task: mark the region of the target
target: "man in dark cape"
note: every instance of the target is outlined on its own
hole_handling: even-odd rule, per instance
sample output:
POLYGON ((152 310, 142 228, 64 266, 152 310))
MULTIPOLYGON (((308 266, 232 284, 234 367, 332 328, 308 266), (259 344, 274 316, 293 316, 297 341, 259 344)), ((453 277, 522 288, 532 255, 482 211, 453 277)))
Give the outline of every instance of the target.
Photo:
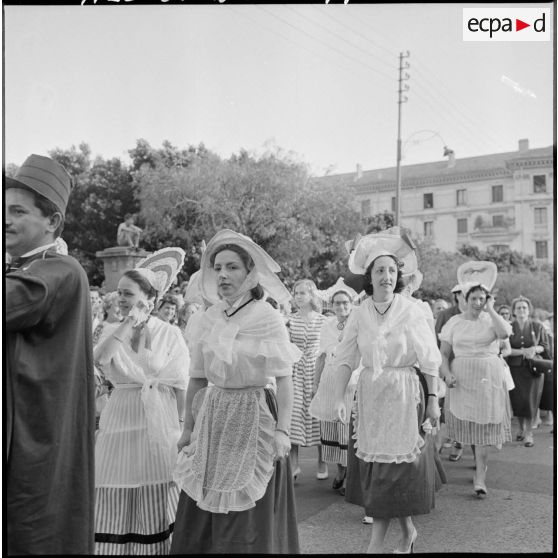
POLYGON ((92 554, 94 550, 94 439, 95 419, 91 321, 88 280, 84 270, 73 257, 57 253, 56 241, 61 231, 72 181, 63 167, 49 158, 31 154, 13 178, 5 178, 5 243, 10 261, 5 272, 5 394, 6 473, 7 527, 7 547, 9 555, 36 554, 92 554))

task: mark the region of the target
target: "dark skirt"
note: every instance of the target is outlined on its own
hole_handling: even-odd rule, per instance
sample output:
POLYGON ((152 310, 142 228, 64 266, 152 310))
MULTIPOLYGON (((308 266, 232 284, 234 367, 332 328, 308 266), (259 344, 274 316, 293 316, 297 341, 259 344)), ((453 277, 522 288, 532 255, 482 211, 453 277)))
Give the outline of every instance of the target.
MULTIPOLYGON (((214 513, 203 510, 185 492, 181 491, 175 522, 174 531, 170 552, 172 554, 296 554, 300 553, 298 536, 295 497, 290 457, 276 461, 274 471, 263 497, 257 501, 255 507, 241 512, 230 512, 226 514, 214 513)), ((273 416, 277 417, 275 398, 272 392, 266 391, 267 401, 273 416)))
POLYGON ((543 375, 537 376, 533 376, 525 364, 520 366, 510 366, 510 370, 515 386, 515 388, 509 392, 509 395, 513 413, 516 417, 531 419, 535 418, 541 399, 543 391, 544 379, 543 375))
POLYGON ((552 411, 554 406, 554 389, 555 391, 554 381, 555 367, 550 373, 544 373, 544 384, 540 401, 539 408, 546 411, 552 411))
MULTIPOLYGON (((363 461, 356 456, 353 435, 353 421, 351 417, 350 426, 345 500, 349 503, 364 507, 366 516, 381 519, 427 514, 434 508, 435 492, 446 480, 445 472, 435 449, 434 435, 424 435, 425 444, 416 460, 411 463, 372 463, 363 461)), ((421 401, 417 407, 419 420, 418 429, 425 419, 424 388, 424 381, 421 381, 421 401)))

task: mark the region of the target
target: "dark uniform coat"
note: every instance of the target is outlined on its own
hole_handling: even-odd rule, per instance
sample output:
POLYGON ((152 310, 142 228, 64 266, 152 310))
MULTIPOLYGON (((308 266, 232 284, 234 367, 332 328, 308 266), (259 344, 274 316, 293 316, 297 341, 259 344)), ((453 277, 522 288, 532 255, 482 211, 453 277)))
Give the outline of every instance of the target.
POLYGON ((57 254, 52 248, 24 260, 18 269, 7 271, 5 277, 5 394, 5 424, 7 463, 5 482, 7 506, 7 541, 9 554, 91 554, 94 550, 94 434, 95 425, 94 380, 91 333, 91 314, 88 282, 85 272, 74 258, 57 254))

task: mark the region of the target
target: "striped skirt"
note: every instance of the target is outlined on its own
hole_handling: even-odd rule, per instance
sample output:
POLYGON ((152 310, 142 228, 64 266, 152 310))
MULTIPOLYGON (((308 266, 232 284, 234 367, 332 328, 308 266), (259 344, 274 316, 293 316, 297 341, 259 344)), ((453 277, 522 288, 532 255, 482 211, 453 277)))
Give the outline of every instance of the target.
POLYGON ((322 459, 327 462, 347 466, 348 431, 349 429, 348 424, 344 424, 340 422, 320 421, 322 452, 322 459))
POLYGON ((175 435, 169 447, 153 446, 148 442, 147 423, 139 385, 126 388, 117 385, 101 415, 95 450, 95 554, 168 554, 179 495, 179 490, 172 480, 172 469, 177 453, 175 444, 179 436, 179 427, 175 395, 171 388, 159 386, 168 413, 169 427, 175 435))
POLYGON ((309 408, 313 395, 312 395, 314 376, 314 369, 315 359, 307 362, 303 359, 294 365, 293 374, 293 408, 291 418, 290 438, 292 444, 303 446, 311 446, 320 444, 320 421, 313 417, 309 412, 309 408))
POLYGON ((499 447, 504 443, 511 440, 511 407, 501 360, 496 356, 479 358, 455 358, 452 364, 452 371, 456 377, 457 383, 456 387, 448 390, 446 396, 445 415, 448 433, 448 437, 463 444, 484 445, 493 445, 499 447), (466 418, 463 414, 460 419, 457 415, 461 413, 470 415, 466 418))
POLYGON ((102 555, 164 555, 169 554, 174 524, 174 518, 180 493, 177 486, 172 482, 132 488, 96 488, 95 518, 95 553, 102 555))

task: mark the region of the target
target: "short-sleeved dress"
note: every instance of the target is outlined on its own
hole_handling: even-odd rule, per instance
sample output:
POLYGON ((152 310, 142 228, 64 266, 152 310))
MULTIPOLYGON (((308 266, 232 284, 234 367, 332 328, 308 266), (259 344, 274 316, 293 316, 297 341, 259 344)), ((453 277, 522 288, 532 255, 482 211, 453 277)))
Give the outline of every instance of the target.
MULTIPOLYGON (((131 347, 131 337, 124 338, 117 353, 109 360, 101 361, 104 373, 115 387, 101 414, 95 450, 95 554, 167 554, 169 549, 179 491, 171 478, 176 455, 176 444, 180 435, 179 421, 175 389, 185 390, 187 386, 187 373, 189 365, 189 353, 179 329, 152 316, 145 326, 149 334, 141 338, 136 351, 131 347)), ((118 323, 106 323, 100 343, 118 327, 118 323)))
MULTIPOLYGON (((346 327, 346 331, 335 358, 335 367, 345 365, 354 371, 362 358, 362 366, 356 390, 357 405, 354 415, 354 447, 358 461, 358 475, 361 491, 353 491, 347 486, 346 500, 351 503, 364 506, 367 515, 377 518, 403 517, 428 513, 433 508, 436 473, 431 436, 425 436, 420 427, 426 396, 415 367, 418 366, 423 374, 437 377, 441 359, 434 335, 422 310, 413 302, 396 293, 390 308, 382 319, 378 314, 370 297, 351 313, 346 327)), ((351 471, 349 459, 349 476, 351 471)))
MULTIPOLYGON (((348 430, 348 425, 338 421, 330 421, 320 420, 322 452, 322 459, 327 462, 339 464, 343 466, 347 466, 348 430)), ((320 340, 319 355, 324 354, 325 358, 324 368, 320 380, 320 385, 322 381, 327 381, 329 370, 333 363, 336 348, 342 338, 343 330, 338 328, 339 322, 336 317, 331 317, 324 322, 320 336, 320 340)), ((347 325, 344 321, 343 325, 347 325)))
POLYGON ((505 442, 511 440, 510 418, 511 414, 508 392, 509 386, 506 376, 507 372, 503 361, 499 356, 499 339, 493 327, 491 317, 483 311, 476 320, 467 320, 463 314, 455 315, 446 323, 440 334, 440 339, 451 344, 455 357, 451 363, 451 370, 456 379, 456 386, 447 390, 445 414, 449 437, 463 444, 492 445, 499 447, 505 442))
POLYGON ((206 378, 211 385, 198 393, 193 403, 195 422, 190 445, 179 454, 173 477, 181 490, 171 554, 194 554, 217 553, 237 554, 254 553, 299 553, 293 480, 289 457, 274 460, 274 439, 277 416, 277 406, 274 393, 265 387, 273 377, 291 376, 293 363, 300 358, 300 352, 289 340, 287 331, 281 316, 264 300, 253 300, 228 317, 226 302, 217 303, 202 314, 192 330, 192 363, 189 374, 193 378, 206 378))
POLYGON ((292 444, 303 446, 320 445, 320 422, 309 413, 309 407, 311 403, 316 361, 320 344, 320 334, 322 326, 326 320, 325 316, 318 314, 310 322, 306 322, 298 312, 290 318, 288 323, 290 339, 302 352, 302 358, 294 364, 293 373, 294 398, 290 434, 292 444))
MULTIPOLYGON (((506 357, 515 386, 514 390, 510 391, 510 397, 513 414, 518 417, 531 419, 535 418, 540 403, 545 381, 544 375, 536 376, 531 374, 527 361, 520 355, 506 357)), ((528 320, 523 329, 516 320, 512 324, 512 333, 510 337, 511 348, 518 349, 540 345, 544 348, 543 357, 549 359, 550 349, 547 335, 542 324, 528 320)))

